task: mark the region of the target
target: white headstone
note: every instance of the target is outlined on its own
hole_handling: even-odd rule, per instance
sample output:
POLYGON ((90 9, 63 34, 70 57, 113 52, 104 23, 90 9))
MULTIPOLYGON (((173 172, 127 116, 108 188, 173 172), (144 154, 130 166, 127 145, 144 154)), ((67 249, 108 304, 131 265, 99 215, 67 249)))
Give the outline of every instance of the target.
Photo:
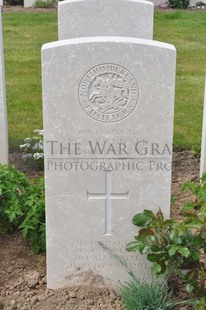
POLYGON ((136 37, 148 39, 153 39, 153 24, 154 6, 152 2, 139 0, 75 0, 69 1, 63 1, 58 3, 58 26, 59 40, 74 38, 96 36, 113 36, 136 37))
POLYGON ((37 0, 24 0, 24 6, 25 8, 32 7, 33 7, 36 1, 37 0))
POLYGON ((7 164, 8 164, 8 140, 7 119, 7 115, 6 100, 5 81, 4 62, 3 41, 2 20, 2 14, 0 11, 0 163, 7 164))
POLYGON ((202 133, 202 137, 201 152, 200 169, 200 177, 202 177, 202 174, 205 173, 206 173, 206 77, 205 79, 205 86, 204 103, 203 116, 202 133))
POLYGON ((105 280, 113 284, 128 279, 127 271, 105 247, 109 248, 113 254, 124 258, 130 268, 134 270, 140 279, 150 279, 150 265, 141 254, 125 252, 126 245, 136 234, 136 230, 131 221, 135 214, 149 208, 156 211, 161 207, 167 218, 170 214, 171 162, 171 151, 173 128, 173 118, 176 50, 172 45, 147 40, 115 37, 94 37, 60 41, 44 45, 42 51, 44 119, 47 228, 47 256, 48 288, 58 288, 70 284, 77 284, 86 279, 87 283, 92 282, 93 273, 103 276, 105 280))

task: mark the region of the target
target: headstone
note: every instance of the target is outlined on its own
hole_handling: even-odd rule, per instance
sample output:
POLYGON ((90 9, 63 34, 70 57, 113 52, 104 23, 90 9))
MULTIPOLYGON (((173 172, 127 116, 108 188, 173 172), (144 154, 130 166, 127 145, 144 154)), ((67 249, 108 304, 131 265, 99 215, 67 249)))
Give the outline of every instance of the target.
POLYGON ((0 163, 7 164, 8 164, 8 138, 7 121, 7 117, 6 98, 5 83, 4 62, 3 41, 2 20, 2 14, 0 11, 0 163))
POLYGON ((58 3, 58 26, 59 40, 74 38, 96 36, 113 36, 136 37, 148 39, 153 39, 153 24, 154 6, 152 2, 139 0, 87 0, 71 1, 64 1, 58 3))
POLYGON ((118 37, 92 37, 60 41, 44 45, 42 51, 44 119, 46 194, 47 232, 47 265, 48 287, 53 289, 84 282, 99 285, 93 274, 101 275, 106 282, 116 285, 118 281, 130 279, 126 269, 119 260, 125 260, 129 268, 133 270, 141 280, 151 280, 150 266, 145 257, 137 253, 128 253, 125 248, 127 243, 137 234, 136 228, 132 223, 132 217, 145 209, 156 211, 161 208, 167 218, 170 214, 171 162, 171 148, 172 142, 176 51, 172 45, 148 40, 118 37))
POLYGON ((200 177, 202 177, 202 174, 205 173, 206 173, 206 77, 205 79, 205 86, 204 103, 203 117, 202 132, 202 137, 201 152, 200 169, 200 177))
POLYGON ((33 7, 36 1, 37 0, 24 0, 24 6, 25 8, 32 7, 33 7))

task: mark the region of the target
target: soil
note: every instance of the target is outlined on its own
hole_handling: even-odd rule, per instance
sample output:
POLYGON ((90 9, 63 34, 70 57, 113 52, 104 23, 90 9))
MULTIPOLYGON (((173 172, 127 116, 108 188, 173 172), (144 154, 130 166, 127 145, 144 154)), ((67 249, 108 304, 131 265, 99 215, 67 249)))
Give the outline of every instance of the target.
MULTIPOLYGON (((35 255, 30 252, 27 242, 23 240, 20 233, 13 233, 0 236, 0 310, 9 310, 13 309, 28 310, 72 310, 76 309, 81 310, 97 310, 101 309, 110 310, 114 309, 119 310, 124 309, 119 298, 112 288, 105 286, 103 279, 99 276, 94 274, 90 271, 84 276, 87 280, 85 285, 74 286, 55 291, 47 290, 46 285, 46 259, 45 254, 35 255)), ((175 198, 175 203, 171 208, 171 216, 175 218, 180 218, 180 209, 185 201, 193 199, 192 195, 188 192, 182 193, 179 186, 186 181, 194 181, 198 179, 199 173, 199 159, 195 157, 191 151, 179 150, 175 150, 173 157, 172 193, 175 198)), ((12 153, 10 156, 10 163, 13 164, 32 178, 42 174, 42 172, 33 169, 25 165, 21 158, 21 153, 12 153)), ((176 279, 172 279, 174 291, 177 300, 183 300, 187 297, 181 285, 176 279)), ((187 305, 186 307, 176 309, 193 309, 187 305)))

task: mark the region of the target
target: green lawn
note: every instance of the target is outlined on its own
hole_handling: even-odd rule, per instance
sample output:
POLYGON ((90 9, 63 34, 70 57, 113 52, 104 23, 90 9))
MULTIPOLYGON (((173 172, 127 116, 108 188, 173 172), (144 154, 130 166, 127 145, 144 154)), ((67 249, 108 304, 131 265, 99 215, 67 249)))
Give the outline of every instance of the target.
POLYGON ((204 93, 204 84, 206 68, 206 11, 176 11, 168 12, 163 11, 155 13, 155 39, 158 40, 174 44, 177 50, 177 68, 175 114, 174 143, 179 146, 200 149, 201 140, 202 120, 204 93))
MULTIPOLYGON (((57 14, 49 12, 47 13, 4 13, 3 18, 6 76, 7 96, 9 120, 9 132, 10 146, 15 147, 19 141, 26 137, 31 135, 34 129, 38 129, 42 127, 41 75, 40 51, 43 43, 57 40, 57 14)), ((192 147, 199 148, 201 141, 202 113, 204 88, 204 76, 206 69, 206 12, 202 11, 155 11, 154 36, 156 40, 171 43, 175 45, 177 49, 177 72, 176 91, 174 145, 192 148, 192 147)))
POLYGON ((58 40, 57 39, 57 17, 55 13, 8 13, 3 14, 4 43, 5 51, 6 85, 7 95, 9 130, 9 137, 10 145, 12 148, 18 145, 19 141, 31 135, 34 129, 42 129, 42 112, 41 77, 41 48, 44 43, 58 40))

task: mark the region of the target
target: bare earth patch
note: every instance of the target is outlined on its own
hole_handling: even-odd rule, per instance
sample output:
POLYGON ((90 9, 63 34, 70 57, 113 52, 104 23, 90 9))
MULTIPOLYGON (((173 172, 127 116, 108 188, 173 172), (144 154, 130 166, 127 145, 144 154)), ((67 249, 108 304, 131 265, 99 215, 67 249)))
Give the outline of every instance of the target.
MULTIPOLYGON (((20 233, 13 233, 0 236, 0 310, 9 310, 13 309, 28 310, 85 310, 97 310, 101 309, 110 310, 123 310, 120 299, 112 289, 104 285, 103 279, 99 276, 92 273, 85 275, 87 280, 85 285, 74 286, 55 291, 46 289, 46 259, 44 254, 38 255, 31 254, 27 242, 23 240, 20 233)), ((191 151, 182 151, 178 150, 174 152, 172 192, 176 199, 176 203, 171 207, 171 216, 176 218, 180 217, 179 211, 184 202, 193 198, 190 193, 181 193, 179 188, 182 183, 190 180, 195 181, 199 175, 199 160, 195 157, 191 151)), ((10 161, 30 176, 33 177, 42 174, 29 168, 21 161, 21 154, 17 153, 13 153, 10 157, 10 161)), ((176 294, 178 299, 183 300, 186 298, 185 292, 175 283, 177 287, 176 294)), ((192 309, 188 307, 183 309, 192 309)))

